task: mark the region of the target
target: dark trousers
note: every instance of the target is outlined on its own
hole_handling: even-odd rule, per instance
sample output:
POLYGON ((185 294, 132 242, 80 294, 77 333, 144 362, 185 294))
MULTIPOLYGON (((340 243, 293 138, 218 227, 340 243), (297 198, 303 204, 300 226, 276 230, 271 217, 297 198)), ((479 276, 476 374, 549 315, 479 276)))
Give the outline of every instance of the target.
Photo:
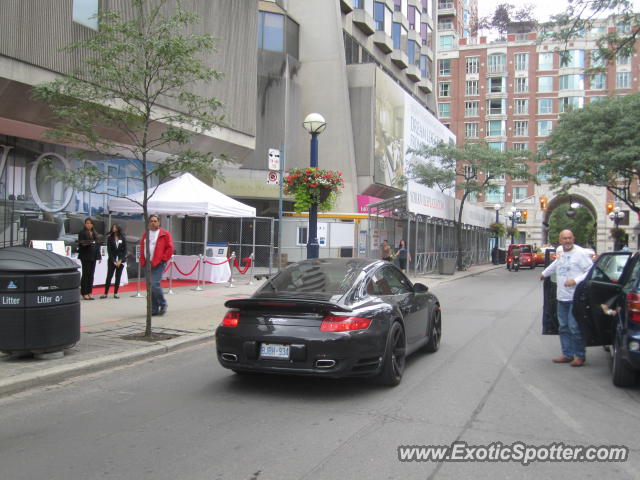
POLYGON ((105 295, 108 294, 111 284, 111 280, 115 271, 114 295, 118 293, 122 272, 124 268, 124 263, 121 263, 119 267, 116 267, 112 261, 109 261, 107 271, 105 283, 105 289, 104 291, 105 295))
POLYGON ((167 307, 167 303, 164 296, 161 284, 162 275, 164 271, 165 265, 164 263, 160 263, 158 266, 152 267, 151 272, 152 280, 151 284, 152 304, 152 313, 158 313, 162 307, 167 307))
POLYGON ((95 260, 81 260, 82 267, 81 284, 81 295, 88 295, 92 294, 93 283, 94 279, 95 266, 96 262, 95 260))

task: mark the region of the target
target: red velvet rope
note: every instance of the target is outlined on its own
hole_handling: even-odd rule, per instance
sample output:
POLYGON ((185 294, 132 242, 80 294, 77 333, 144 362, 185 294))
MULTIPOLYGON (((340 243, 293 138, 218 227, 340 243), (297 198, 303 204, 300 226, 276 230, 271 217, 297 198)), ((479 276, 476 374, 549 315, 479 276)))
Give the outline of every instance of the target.
POLYGON ((169 269, 172 263, 172 261, 169 261, 167 264, 166 268, 164 269, 163 273, 166 273, 169 269))
POLYGON ((204 260, 204 262, 208 264, 213 265, 215 266, 224 264, 230 261, 230 260, 228 257, 227 259, 219 263, 214 263, 207 261, 209 260, 204 260))
POLYGON ((234 258, 234 264, 236 268, 241 274, 245 274, 249 268, 251 264, 251 257, 246 257, 242 259, 246 264, 245 267, 241 269, 239 266, 238 258, 234 258))
POLYGON ((177 264, 174 261, 173 263, 176 269, 181 275, 185 276, 189 276, 194 272, 198 265, 198 260, 196 260, 195 264, 191 271, 189 273, 185 273, 181 271, 177 264))

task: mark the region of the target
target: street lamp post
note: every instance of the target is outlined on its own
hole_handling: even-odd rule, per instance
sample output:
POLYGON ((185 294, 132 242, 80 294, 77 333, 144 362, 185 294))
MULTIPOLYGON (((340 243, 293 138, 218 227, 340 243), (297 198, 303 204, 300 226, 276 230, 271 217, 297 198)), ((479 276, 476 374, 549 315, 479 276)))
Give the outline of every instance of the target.
POLYGON ((512 206, 508 214, 508 216, 511 221, 511 244, 515 243, 514 242, 514 231, 517 219, 521 218, 521 212, 519 212, 515 206, 512 206))
MULTIPOLYGON (((318 168, 318 135, 324 131, 326 127, 326 122, 323 116, 317 113, 311 113, 303 120, 303 127, 311 134, 310 153, 310 168, 318 168)), ((317 235, 317 215, 318 203, 314 202, 310 207, 308 229, 307 258, 319 258, 319 245, 317 235)))
MULTIPOLYGON (((616 230, 619 228, 619 225, 621 221, 625 218, 625 213, 621 211, 620 207, 615 207, 613 211, 608 214, 609 218, 614 222, 614 226, 616 230)), ((619 243, 617 239, 618 238, 614 238, 614 250, 616 250, 616 247, 621 247, 620 245, 615 243, 619 243)))
MULTIPOLYGON (((496 232, 495 238, 495 242, 494 249, 492 257, 493 261, 494 266, 495 265, 499 264, 499 254, 498 256, 499 239, 497 234, 496 232)), ((495 205, 494 203, 495 215, 495 223, 498 224, 499 222, 499 211, 502 207, 501 204, 497 203, 495 205)))

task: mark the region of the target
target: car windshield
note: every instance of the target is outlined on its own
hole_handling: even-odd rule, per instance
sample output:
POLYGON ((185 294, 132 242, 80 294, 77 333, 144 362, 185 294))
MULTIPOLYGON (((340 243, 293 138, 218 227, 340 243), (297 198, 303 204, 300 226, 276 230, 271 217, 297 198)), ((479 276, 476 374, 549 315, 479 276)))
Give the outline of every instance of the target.
POLYGON ((336 295, 342 295, 352 288, 362 270, 362 263, 356 260, 346 261, 324 261, 320 259, 312 262, 302 262, 290 266, 268 282, 268 287, 275 292, 299 292, 304 293, 315 292, 336 295))
POLYGON ((529 253, 529 255, 532 251, 532 247, 529 245, 523 245, 519 247, 521 253, 529 253))

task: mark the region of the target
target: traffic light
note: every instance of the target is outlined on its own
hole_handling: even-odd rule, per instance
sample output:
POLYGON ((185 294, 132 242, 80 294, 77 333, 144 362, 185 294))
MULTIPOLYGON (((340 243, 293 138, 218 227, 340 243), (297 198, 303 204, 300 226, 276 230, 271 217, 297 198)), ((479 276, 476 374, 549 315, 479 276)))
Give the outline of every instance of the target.
POLYGON ((539 199, 540 209, 544 211, 548 210, 547 209, 547 198, 543 196, 542 195, 539 199))
POLYGON ((606 210, 607 214, 609 214, 613 212, 615 208, 615 206, 613 202, 608 202, 606 205, 606 210))
POLYGON ((523 210, 522 211, 522 217, 524 221, 524 223, 526 223, 528 216, 528 211, 529 210, 525 209, 523 210))

